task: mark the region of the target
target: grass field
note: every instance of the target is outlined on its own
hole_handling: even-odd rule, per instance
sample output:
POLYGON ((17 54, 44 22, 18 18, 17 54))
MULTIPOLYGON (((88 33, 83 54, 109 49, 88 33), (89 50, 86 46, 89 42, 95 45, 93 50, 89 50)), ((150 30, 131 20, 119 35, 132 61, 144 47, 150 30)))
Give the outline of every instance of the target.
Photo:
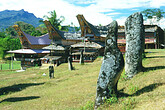
MULTIPOLYGON (((18 72, 7 70, 0 71, 0 110, 92 110, 95 98, 96 92, 96 84, 102 61, 102 58, 98 58, 92 63, 88 63, 81 65, 77 63, 72 63, 76 70, 70 71, 68 69, 68 64, 63 64, 55 68, 55 79, 49 79, 48 73, 48 69, 42 69, 38 67, 30 68, 23 72, 18 72), (46 72, 46 76, 41 75, 46 72)), ((123 72, 118 84, 118 92, 119 96, 118 98, 114 97, 106 101, 104 105, 99 108, 101 110, 128 110, 132 109, 139 110, 165 110, 165 49, 159 50, 145 50, 147 59, 146 57, 143 61, 143 64, 145 68, 145 72, 141 72, 130 80, 125 80, 125 76, 123 72)))
MULTIPOLYGON (((7 70, 12 69, 12 64, 10 60, 6 60, 5 62, 5 60, 1 60, 0 63, 0 70, 7 70)), ((13 61, 13 69, 21 69, 21 61, 13 61)))

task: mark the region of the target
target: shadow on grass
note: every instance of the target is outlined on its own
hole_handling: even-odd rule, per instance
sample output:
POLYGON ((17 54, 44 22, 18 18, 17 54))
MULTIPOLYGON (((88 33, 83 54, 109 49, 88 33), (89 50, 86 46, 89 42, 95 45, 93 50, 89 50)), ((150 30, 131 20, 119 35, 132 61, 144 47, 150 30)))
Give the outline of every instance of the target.
POLYGON ((23 101, 35 99, 40 98, 39 96, 30 96, 28 97, 18 97, 8 98, 1 101, 0 103, 5 102, 14 102, 23 101))
POLYGON ((153 56, 151 57, 144 57, 147 58, 165 58, 165 56, 153 56))
POLYGON ((132 94, 128 94, 123 92, 124 88, 118 91, 118 97, 128 97, 132 96, 130 97, 134 96, 138 96, 144 93, 153 91, 155 89, 160 86, 164 85, 165 83, 153 83, 155 84, 151 84, 141 89, 136 91, 136 92, 132 94))
POLYGON ((146 72, 156 70, 161 69, 165 69, 165 66, 157 66, 155 67, 145 67, 143 68, 143 72, 146 72))
POLYGON ((165 83, 153 83, 155 84, 151 84, 139 90, 138 90, 133 94, 130 96, 138 96, 144 93, 152 91, 158 87, 164 85, 165 83))
POLYGON ((18 84, 14 85, 1 88, 0 89, 0 96, 3 95, 5 95, 9 93, 16 92, 20 91, 30 86, 36 86, 45 84, 43 83, 28 83, 26 84, 18 84))

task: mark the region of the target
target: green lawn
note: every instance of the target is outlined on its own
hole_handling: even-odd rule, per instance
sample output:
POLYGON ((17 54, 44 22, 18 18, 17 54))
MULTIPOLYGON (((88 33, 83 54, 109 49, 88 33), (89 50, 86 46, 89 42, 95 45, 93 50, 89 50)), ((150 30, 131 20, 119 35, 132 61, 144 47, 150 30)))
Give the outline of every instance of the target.
MULTIPOLYGON (((0 70, 7 70, 12 69, 12 62, 10 60, 4 61, 1 60, 0 65, 0 70)), ((21 69, 21 62, 19 61, 13 61, 13 69, 21 69)))
MULTIPOLYGON (((81 65, 77 63, 72 63, 76 70, 70 71, 68 69, 68 64, 63 64, 55 68, 55 79, 49 79, 48 73, 48 69, 40 69, 39 67, 29 68, 23 72, 15 72, 14 70, 8 71, 4 70, 0 71, 0 110, 79 110, 84 109, 92 110, 95 98, 96 92, 96 84, 102 61, 102 58, 98 58, 92 63, 86 63, 85 65, 81 65), (46 72, 46 76, 41 75, 46 72)), ((119 98, 114 97, 105 102, 105 104, 98 109, 109 110, 128 110, 132 109, 139 110, 165 110, 165 49, 159 50, 146 50, 147 54, 145 59, 143 60, 143 64, 145 68, 145 72, 140 73, 130 80, 124 80, 124 71, 119 81, 118 86, 119 98)))

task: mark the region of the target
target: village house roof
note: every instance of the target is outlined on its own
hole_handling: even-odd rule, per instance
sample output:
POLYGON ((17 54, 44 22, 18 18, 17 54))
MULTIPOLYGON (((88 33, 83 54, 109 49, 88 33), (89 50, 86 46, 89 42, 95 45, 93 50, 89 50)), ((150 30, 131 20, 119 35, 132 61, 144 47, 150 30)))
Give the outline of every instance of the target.
MULTIPOLYGON (((108 32, 108 30, 110 26, 110 24, 109 24, 105 26, 96 26, 88 22, 84 17, 84 16, 79 14, 78 16, 77 14, 77 18, 79 22, 81 29, 82 30, 84 31, 86 29, 83 29, 87 27, 90 28, 94 35, 95 33, 95 37, 96 36, 106 37, 108 32)), ((83 31, 82 33, 84 33, 83 31)))
POLYGON ((76 32, 67 32, 59 30, 52 25, 49 21, 45 20, 44 22, 47 28, 51 39, 54 39, 52 38, 57 39, 64 39, 65 40, 70 39, 81 40, 82 38, 81 37, 81 33, 79 32, 74 33, 76 32))
POLYGON ((12 53, 25 54, 35 54, 40 53, 47 54, 51 52, 49 50, 37 49, 18 49, 20 50, 7 51, 8 53, 12 53))
POLYGON ((49 59, 51 61, 55 60, 59 60, 59 59, 63 57, 61 56, 53 56, 47 55, 39 59, 43 59, 41 60, 45 59, 49 59))
POLYGON ((89 48, 99 48, 97 49, 104 47, 104 44, 93 42, 81 42, 71 45, 71 47, 76 48, 84 47, 89 48))
POLYGON ((25 37, 27 40, 31 45, 50 45, 51 44, 51 40, 49 38, 49 34, 46 34, 39 37, 32 36, 28 34, 21 30, 19 26, 18 25, 14 25, 13 27, 17 32, 20 38, 21 37, 25 37))
POLYGON ((49 34, 48 33, 39 37, 32 36, 28 34, 23 31, 22 31, 25 36, 28 40, 31 45, 50 45, 51 44, 51 40, 49 38, 49 34))
MULTIPOLYGON (((108 30, 110 26, 110 24, 109 24, 105 26, 96 26, 88 22, 84 17, 84 16, 79 14, 78 16, 77 14, 77 18, 79 22, 82 32, 83 37, 84 35, 85 31, 84 33, 86 27, 89 28, 90 28, 94 35, 100 37, 98 36, 102 37, 106 37, 108 33, 108 30)), ((147 33, 153 33, 157 31, 160 27, 156 25, 144 25, 145 31, 147 33)), ((126 33, 125 32, 124 26, 119 26, 118 29, 118 33, 122 34, 126 33)), ((123 42, 123 40, 122 40, 118 42, 123 42)))
POLYGON ((66 48, 62 46, 56 44, 52 44, 50 45, 42 48, 42 49, 55 50, 66 50, 66 48))

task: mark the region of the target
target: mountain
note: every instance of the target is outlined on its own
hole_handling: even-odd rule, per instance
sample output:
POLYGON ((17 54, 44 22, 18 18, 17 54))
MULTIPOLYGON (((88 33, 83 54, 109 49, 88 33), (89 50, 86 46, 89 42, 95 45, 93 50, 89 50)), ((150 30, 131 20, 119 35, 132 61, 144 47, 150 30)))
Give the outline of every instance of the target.
POLYGON ((30 13, 22 9, 22 10, 17 11, 13 10, 8 10, 0 11, 0 30, 8 28, 8 27, 13 25, 14 23, 18 21, 22 21, 32 25, 36 27, 40 25, 42 23, 39 23, 39 20, 41 20, 41 18, 37 18, 33 13, 30 13))

